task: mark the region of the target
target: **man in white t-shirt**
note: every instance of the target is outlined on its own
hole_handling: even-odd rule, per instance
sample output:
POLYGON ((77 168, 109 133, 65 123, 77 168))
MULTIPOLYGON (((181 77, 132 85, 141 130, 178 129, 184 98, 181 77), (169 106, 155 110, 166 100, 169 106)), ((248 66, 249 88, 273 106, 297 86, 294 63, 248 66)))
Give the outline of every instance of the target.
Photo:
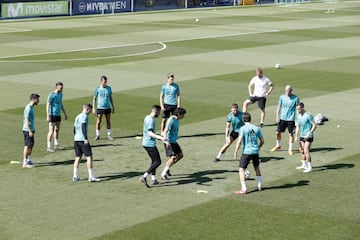
POLYGON ((250 82, 248 86, 249 95, 250 97, 244 101, 243 106, 243 112, 247 112, 248 105, 258 102, 258 106, 260 110, 261 114, 260 123, 260 127, 263 127, 264 125, 265 112, 266 100, 267 96, 271 93, 274 87, 274 85, 271 81, 270 79, 263 75, 263 71, 260 67, 256 69, 256 76, 253 77, 250 82), (252 86, 254 86, 254 90, 252 93, 252 86))

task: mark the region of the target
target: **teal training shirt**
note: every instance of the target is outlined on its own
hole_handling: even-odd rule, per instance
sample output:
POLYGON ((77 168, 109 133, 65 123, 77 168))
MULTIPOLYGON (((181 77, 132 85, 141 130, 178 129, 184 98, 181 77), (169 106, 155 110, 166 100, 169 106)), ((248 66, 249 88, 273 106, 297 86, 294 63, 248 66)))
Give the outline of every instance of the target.
POLYGON ((143 133, 142 145, 146 147, 155 147, 156 145, 156 139, 151 137, 148 135, 148 131, 155 133, 155 118, 153 117, 149 114, 144 118, 143 133))
POLYGON ((177 97, 180 93, 180 91, 179 86, 175 83, 174 83, 170 85, 167 84, 163 85, 161 89, 161 93, 163 94, 164 102, 164 104, 173 105, 177 105, 177 97))
POLYGON ((32 132, 36 131, 35 130, 35 115, 34 108, 31 104, 27 104, 24 110, 23 119, 23 126, 22 130, 25 131, 29 131, 31 129, 32 132), (28 129, 25 123, 25 119, 28 119, 29 121, 29 125, 30 129, 28 129))
POLYGON ((47 101, 50 103, 49 108, 49 115, 52 116, 61 116, 62 102, 63 97, 63 93, 61 92, 55 93, 57 92, 51 92, 48 97, 47 101))
POLYGON ((176 143, 178 138, 178 134, 179 126, 180 122, 179 121, 176 117, 177 116, 171 116, 167 121, 166 125, 166 129, 168 129, 167 136, 169 143, 176 143))
POLYGON ((284 94, 279 97, 278 103, 280 106, 280 119, 286 121, 295 121, 296 109, 296 107, 299 103, 299 99, 296 95, 290 94, 292 95, 288 96, 285 94, 284 94))
POLYGON ((239 132, 241 127, 245 124, 243 123, 242 118, 242 112, 238 112, 237 115, 235 115, 231 112, 230 112, 227 117, 226 120, 227 122, 231 123, 232 127, 232 131, 239 132))
POLYGON ((88 131, 88 115, 84 113, 79 113, 75 119, 74 124, 75 133, 74 136, 74 141, 84 141, 85 139, 85 137, 83 133, 82 128, 83 123, 87 124, 86 125, 86 134, 88 131))
POLYGON ((110 98, 112 95, 112 90, 110 86, 102 87, 103 86, 99 86, 95 89, 94 96, 98 97, 97 98, 97 108, 100 109, 111 109, 111 105, 110 98))
POLYGON ((239 138, 240 137, 242 137, 242 144, 243 154, 258 154, 259 152, 259 139, 263 137, 260 128, 252 124, 248 123, 245 124, 245 125, 240 128, 239 138))
MULTIPOLYGON (((307 135, 310 131, 312 127, 312 123, 314 123, 314 118, 312 114, 308 112, 304 112, 304 114, 297 114, 296 123, 299 127, 299 130, 300 128, 299 134, 301 138, 306 137, 307 135)), ((314 135, 312 132, 309 137, 313 139, 314 135)))

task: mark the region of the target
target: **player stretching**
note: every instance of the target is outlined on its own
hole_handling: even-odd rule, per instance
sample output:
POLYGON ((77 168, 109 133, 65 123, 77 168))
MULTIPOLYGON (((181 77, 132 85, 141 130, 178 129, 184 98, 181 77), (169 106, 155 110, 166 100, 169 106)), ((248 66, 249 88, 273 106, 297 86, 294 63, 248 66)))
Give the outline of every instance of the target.
POLYGON ((244 125, 242 118, 242 112, 238 111, 238 104, 234 103, 231 106, 231 111, 228 115, 226 119, 225 140, 225 145, 223 145, 214 161, 215 162, 216 162, 220 161, 222 154, 224 154, 230 145, 238 138, 240 127, 244 125), (230 133, 230 131, 231 127, 232 129, 230 133))

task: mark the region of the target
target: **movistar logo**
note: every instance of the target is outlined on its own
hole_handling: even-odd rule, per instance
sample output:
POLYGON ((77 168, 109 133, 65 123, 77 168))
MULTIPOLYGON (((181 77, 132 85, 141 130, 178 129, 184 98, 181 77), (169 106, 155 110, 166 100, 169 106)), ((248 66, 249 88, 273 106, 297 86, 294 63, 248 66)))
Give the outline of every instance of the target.
POLYGON ((23 15, 24 10, 23 7, 23 3, 18 3, 16 4, 9 4, 8 7, 8 17, 17 17, 23 15))

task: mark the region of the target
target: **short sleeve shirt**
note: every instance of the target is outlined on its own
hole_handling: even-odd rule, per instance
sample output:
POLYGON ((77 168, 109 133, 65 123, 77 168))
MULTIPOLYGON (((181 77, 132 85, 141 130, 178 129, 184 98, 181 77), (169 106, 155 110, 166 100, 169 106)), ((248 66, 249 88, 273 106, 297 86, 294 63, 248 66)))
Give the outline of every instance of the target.
POLYGON ((161 89, 161 93, 163 94, 164 102, 164 104, 173 105, 177 105, 177 97, 180 93, 180 91, 179 86, 175 83, 171 84, 172 85, 167 84, 163 85, 161 89))
POLYGON ((88 132, 88 115, 84 113, 79 113, 75 119, 74 124, 75 135, 74 136, 74 141, 84 141, 85 139, 85 137, 83 133, 82 128, 83 123, 87 124, 86 125, 86 132, 88 132))
POLYGON ((231 112, 227 115, 226 121, 231 124, 232 128, 232 131, 239 132, 240 130, 240 126, 241 128, 244 124, 242 120, 242 112, 238 112, 237 115, 235 115, 231 112))
POLYGON ((251 154, 251 155, 260 153, 259 152, 259 139, 263 137, 260 128, 252 124, 246 124, 240 128, 239 138, 240 137, 242 137, 242 142, 243 154, 251 154))
POLYGON ((31 104, 27 104, 24 110, 23 119, 23 126, 22 130, 25 131, 30 131, 31 128, 32 133, 33 132, 35 131, 35 114, 33 106, 31 104), (28 119, 30 128, 29 130, 27 127, 25 123, 25 120, 28 119))
POLYGON ((171 116, 167 121, 166 125, 166 129, 168 129, 167 136, 169 143, 176 143, 178 138, 179 122, 179 121, 175 116, 171 116))
POLYGON ((155 133, 155 118, 153 117, 149 114, 144 118, 143 133, 142 145, 146 147, 155 147, 156 145, 156 139, 151 137, 148 135, 148 131, 155 133))
POLYGON ((299 98, 295 95, 292 94, 289 96, 285 94, 284 94, 279 97, 278 104, 280 107, 280 119, 286 121, 295 121, 296 109, 296 107, 299 103, 299 98))
MULTIPOLYGON (((308 112, 304 112, 304 114, 297 114, 297 116, 295 122, 299 127, 300 132, 299 130, 300 137, 306 137, 307 135, 310 131, 314 122, 314 118, 312 114, 308 112)), ((309 137, 313 138, 314 136, 314 134, 312 132, 311 135, 309 137)))
POLYGON ((253 85, 254 85, 254 95, 257 97, 264 97, 266 93, 267 88, 268 84, 269 86, 273 84, 272 83, 269 78, 268 78, 264 76, 261 78, 257 77, 259 76, 255 76, 251 79, 250 84, 253 85))
POLYGON ((62 105, 63 93, 61 92, 55 93, 57 92, 51 92, 48 97, 47 101, 50 103, 49 108, 49 115, 52 116, 60 116, 61 114, 62 105))
POLYGON ((98 97, 97 98, 97 108, 100 109, 110 109, 111 107, 110 97, 112 96, 112 90, 110 86, 104 86, 106 87, 99 86, 95 89, 94 96, 98 97))

